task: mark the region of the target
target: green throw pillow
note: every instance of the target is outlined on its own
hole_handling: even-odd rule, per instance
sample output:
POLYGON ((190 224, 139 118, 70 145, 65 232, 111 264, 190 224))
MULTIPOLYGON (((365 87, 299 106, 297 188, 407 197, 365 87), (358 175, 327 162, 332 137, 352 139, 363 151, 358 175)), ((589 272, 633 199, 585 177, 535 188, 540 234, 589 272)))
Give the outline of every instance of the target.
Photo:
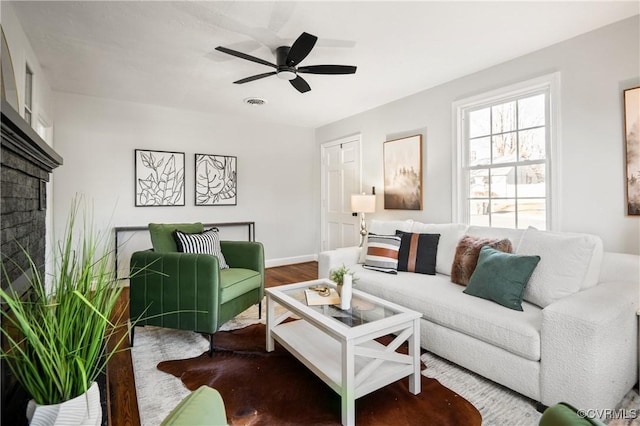
POLYGON ((177 244, 172 233, 176 230, 190 234, 197 233, 201 233, 204 231, 204 227, 202 223, 190 223, 168 224, 149 223, 149 228, 151 240, 154 251, 159 253, 178 252, 177 244))
POLYGON ((464 293, 493 301, 513 310, 523 311, 522 304, 525 287, 535 268, 540 260, 540 256, 527 256, 505 253, 486 246, 482 246, 476 268, 471 276, 464 293))

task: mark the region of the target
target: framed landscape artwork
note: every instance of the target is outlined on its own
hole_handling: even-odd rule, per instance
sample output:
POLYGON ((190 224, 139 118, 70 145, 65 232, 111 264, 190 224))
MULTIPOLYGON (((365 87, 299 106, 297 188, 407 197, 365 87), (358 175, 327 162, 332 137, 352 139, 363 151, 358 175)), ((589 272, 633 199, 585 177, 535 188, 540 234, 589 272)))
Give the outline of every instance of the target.
POLYGON ((624 90, 625 122, 626 163, 627 197, 627 211, 628 215, 640 215, 640 87, 624 90))
POLYGON ((237 205, 237 157, 233 156, 226 156, 202 154, 195 154, 195 206, 202 206, 231 205, 237 205))
POLYGON ((174 152, 143 150, 135 149, 135 207, 171 206, 185 206, 184 174, 185 166, 185 154, 180 152, 174 152))
POLYGON ((384 209, 417 210, 422 210, 422 135, 415 135, 399 139, 384 142, 384 209))

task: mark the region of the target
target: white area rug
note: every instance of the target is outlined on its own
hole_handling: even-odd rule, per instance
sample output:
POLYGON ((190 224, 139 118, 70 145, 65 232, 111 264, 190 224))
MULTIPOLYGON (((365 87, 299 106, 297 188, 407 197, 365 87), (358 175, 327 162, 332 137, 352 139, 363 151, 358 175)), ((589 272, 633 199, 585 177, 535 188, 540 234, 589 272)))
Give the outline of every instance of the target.
MULTIPOLYGON (((196 357, 209 349, 208 340, 198 333, 148 326, 135 328, 135 346, 131 349, 140 417, 142 426, 157 426, 168 414, 189 392, 177 377, 158 371, 156 366, 161 361, 196 357)), ((421 358, 428 368, 422 372, 425 376, 435 378, 442 384, 465 398, 481 412, 484 426, 530 426, 537 425, 541 416, 535 409, 535 402, 493 382, 430 353, 425 353, 421 358)), ((257 320, 257 307, 252 307, 222 327, 221 330, 230 330, 240 328, 257 322, 264 322, 264 309, 262 321, 257 320)), ((625 397, 618 408, 637 411, 640 417, 640 395, 633 389, 625 397)), ((640 419, 632 420, 611 420, 609 426, 640 426, 640 419)))

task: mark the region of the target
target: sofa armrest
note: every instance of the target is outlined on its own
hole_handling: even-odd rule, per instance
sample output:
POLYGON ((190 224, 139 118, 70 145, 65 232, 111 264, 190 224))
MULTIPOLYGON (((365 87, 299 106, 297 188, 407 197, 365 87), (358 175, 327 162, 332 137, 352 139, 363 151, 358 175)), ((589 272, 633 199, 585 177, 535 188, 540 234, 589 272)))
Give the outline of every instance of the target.
POLYGON ((326 251, 319 253, 318 260, 318 278, 329 278, 330 271, 335 268, 339 267, 343 265, 348 266, 353 265, 358 263, 359 258, 362 247, 346 247, 333 250, 326 251))
POLYGON ((134 252, 131 257, 130 298, 130 318, 138 325, 155 325, 163 327, 178 328, 210 333, 216 331, 218 326, 219 286, 219 266, 217 257, 206 254, 174 253, 157 253, 151 250, 134 252))
POLYGON ((630 281, 618 281, 599 284, 591 288, 561 299, 546 307, 542 312, 541 345, 541 402, 549 406, 561 401, 586 409, 613 409, 626 393, 637 382, 638 338, 637 330, 638 284, 630 281))

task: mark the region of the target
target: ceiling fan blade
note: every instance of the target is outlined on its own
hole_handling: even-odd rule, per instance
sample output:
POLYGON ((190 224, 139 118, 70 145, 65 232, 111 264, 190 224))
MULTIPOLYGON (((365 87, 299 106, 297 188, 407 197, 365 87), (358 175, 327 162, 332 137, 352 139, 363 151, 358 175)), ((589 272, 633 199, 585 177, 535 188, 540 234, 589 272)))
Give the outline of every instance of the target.
POLYGON ((234 82, 234 84, 241 84, 249 82, 260 79, 277 74, 276 70, 273 72, 265 73, 252 76, 239 80, 234 82))
POLYGON ((301 73, 320 74, 354 74, 357 68, 356 66, 336 65, 314 65, 310 66, 303 66, 298 68, 297 71, 301 73))
POLYGON ((285 63, 289 66, 294 66, 301 62, 310 53, 314 46, 317 40, 317 37, 307 33, 303 32, 296 40, 293 44, 290 49, 285 63))
POLYGON ((300 93, 304 93, 310 91, 311 89, 309 85, 302 77, 298 76, 294 79, 289 81, 293 87, 297 89, 300 93))
POLYGON ((274 69, 278 67, 274 64, 269 62, 253 56, 240 52, 220 46, 219 46, 214 49, 222 52, 247 60, 261 64, 273 67, 274 69))

